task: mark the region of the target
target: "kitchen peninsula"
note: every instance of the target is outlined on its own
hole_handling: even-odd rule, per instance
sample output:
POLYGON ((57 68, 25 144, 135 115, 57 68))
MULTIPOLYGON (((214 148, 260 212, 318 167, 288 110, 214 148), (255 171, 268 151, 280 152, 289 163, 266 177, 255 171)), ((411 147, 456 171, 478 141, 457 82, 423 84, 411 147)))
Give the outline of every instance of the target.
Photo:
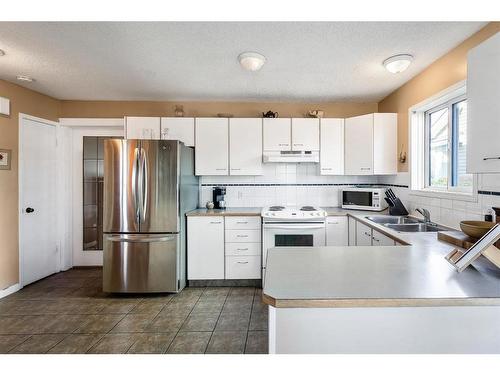
POLYGON ((481 257, 462 273, 458 273, 443 258, 453 247, 437 240, 435 233, 399 233, 370 222, 360 215, 355 219, 409 246, 348 246, 301 248, 274 248, 269 251, 263 299, 269 306, 269 353, 500 353, 500 270, 481 257))

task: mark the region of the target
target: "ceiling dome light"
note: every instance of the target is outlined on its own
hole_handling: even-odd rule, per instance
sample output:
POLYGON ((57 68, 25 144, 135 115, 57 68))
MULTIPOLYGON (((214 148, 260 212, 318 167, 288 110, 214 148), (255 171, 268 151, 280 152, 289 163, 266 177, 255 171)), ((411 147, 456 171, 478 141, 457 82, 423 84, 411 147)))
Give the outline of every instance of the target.
POLYGON ((399 54, 401 55, 397 55, 390 57, 384 61, 383 60, 383 65, 389 72, 394 73, 400 73, 406 70, 409 66, 413 60, 413 56, 408 54, 399 54))
POLYGON ((256 71, 260 70, 266 61, 266 57, 261 54, 254 52, 243 52, 245 53, 241 53, 238 57, 238 60, 241 66, 245 69, 251 71, 256 71))
POLYGON ((16 76, 16 78, 18 81, 26 82, 30 83, 35 81, 36 80, 31 77, 23 75, 20 75, 16 76))

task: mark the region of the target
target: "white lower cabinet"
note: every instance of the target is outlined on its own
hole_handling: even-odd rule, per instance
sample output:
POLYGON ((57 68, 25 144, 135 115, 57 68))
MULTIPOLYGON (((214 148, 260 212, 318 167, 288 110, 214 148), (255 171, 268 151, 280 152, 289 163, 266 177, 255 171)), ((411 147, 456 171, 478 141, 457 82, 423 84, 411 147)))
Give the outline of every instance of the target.
POLYGON ((396 244, 394 240, 387 236, 375 230, 372 230, 372 245, 375 246, 395 246, 396 244))
POLYGON ((261 230, 261 222, 260 217, 226 217, 225 244, 225 279, 261 279, 261 253, 262 249, 261 230))
POLYGON ((225 269, 226 267, 225 276, 226 279, 261 279, 261 256, 226 256, 225 261, 225 269))
POLYGON ((187 222, 187 276, 188 280, 199 280, 224 279, 225 275, 224 262, 225 255, 224 230, 224 217, 220 216, 206 216, 204 217, 188 217, 187 222))
POLYGON ((348 219, 348 245, 351 246, 356 246, 356 225, 357 221, 354 218, 350 217, 348 219))
MULTIPOLYGON (((391 238, 372 228, 360 222, 353 219, 355 222, 355 233, 356 241, 355 245, 360 246, 395 246, 396 242, 391 238)), ((351 222, 349 222, 350 227, 349 228, 351 235, 351 222)))
POLYGON ((333 216, 327 217, 326 224, 326 246, 348 246, 349 242, 348 227, 348 218, 345 216, 333 216))
POLYGON ((356 245, 359 246, 371 246, 372 244, 372 229, 368 226, 358 221, 356 224, 356 245))
POLYGON ((191 216, 187 218, 187 250, 188 280, 261 279, 261 256, 262 252, 261 229, 261 221, 260 217, 191 216))

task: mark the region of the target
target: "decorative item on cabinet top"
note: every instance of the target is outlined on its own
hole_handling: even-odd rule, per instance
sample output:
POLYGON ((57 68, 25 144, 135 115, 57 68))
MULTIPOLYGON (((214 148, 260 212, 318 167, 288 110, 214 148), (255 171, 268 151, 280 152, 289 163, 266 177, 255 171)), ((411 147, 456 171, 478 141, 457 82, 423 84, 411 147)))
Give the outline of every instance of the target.
POLYGON ((265 118, 277 118, 279 117, 279 113, 277 112, 272 112, 270 109, 267 113, 262 112, 262 117, 265 118))
POLYGON ((184 117, 184 110, 182 105, 176 105, 175 108, 175 112, 174 110, 175 117, 184 117))
POLYGON ((308 113, 303 117, 310 118, 323 118, 324 116, 324 111, 322 110, 318 110, 318 109, 316 110, 312 110, 308 111, 308 113))

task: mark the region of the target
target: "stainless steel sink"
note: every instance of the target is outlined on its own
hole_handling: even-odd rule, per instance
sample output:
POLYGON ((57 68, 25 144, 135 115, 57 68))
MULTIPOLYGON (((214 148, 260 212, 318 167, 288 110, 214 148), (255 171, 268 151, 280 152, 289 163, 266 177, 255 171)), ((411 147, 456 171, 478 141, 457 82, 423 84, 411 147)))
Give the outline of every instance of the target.
POLYGON ((423 221, 419 220, 418 219, 405 216, 384 216, 380 215, 382 216, 368 216, 365 218, 376 223, 381 224, 414 224, 423 223, 423 221))
POLYGON ((427 223, 423 220, 420 220, 416 218, 405 216, 389 216, 382 215, 378 216, 368 216, 365 218, 378 224, 381 224, 390 229, 401 232, 436 232, 448 230, 447 228, 438 225, 433 223, 427 223))
POLYGON ((391 229, 401 232, 435 232, 444 231, 448 229, 435 224, 418 223, 412 224, 395 224, 387 223, 383 225, 391 229))

